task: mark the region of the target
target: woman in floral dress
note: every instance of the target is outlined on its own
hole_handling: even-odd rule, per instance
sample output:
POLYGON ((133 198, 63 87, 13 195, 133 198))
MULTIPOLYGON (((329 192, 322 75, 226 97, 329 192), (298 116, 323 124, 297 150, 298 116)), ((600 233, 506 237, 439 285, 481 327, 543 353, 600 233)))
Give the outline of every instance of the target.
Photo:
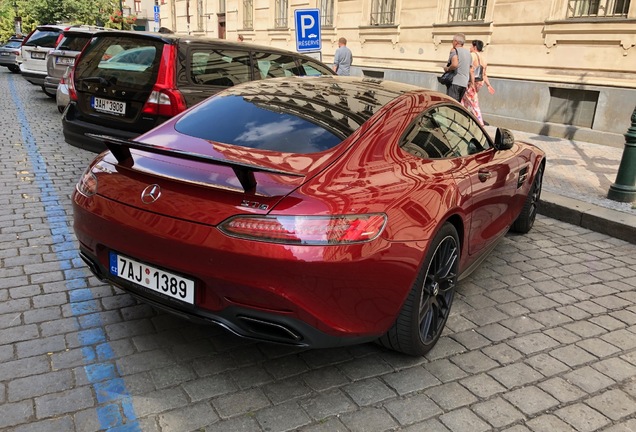
POLYGON ((490 84, 486 72, 487 64, 482 52, 484 43, 480 40, 473 40, 470 49, 472 61, 471 65, 473 72, 466 91, 461 101, 462 105, 472 112, 482 126, 484 123, 479 105, 478 93, 482 86, 485 84, 491 94, 495 93, 494 89, 490 84))

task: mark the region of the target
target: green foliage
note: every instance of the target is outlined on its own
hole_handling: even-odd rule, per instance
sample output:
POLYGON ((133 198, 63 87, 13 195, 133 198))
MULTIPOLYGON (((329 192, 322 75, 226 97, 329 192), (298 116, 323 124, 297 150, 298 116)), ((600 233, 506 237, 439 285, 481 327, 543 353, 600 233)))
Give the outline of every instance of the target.
MULTIPOLYGON (((113 24, 109 18, 119 9, 119 0, 0 0, 0 40, 5 41, 15 33, 14 20, 16 15, 22 18, 22 33, 26 35, 39 24, 77 24, 100 25, 115 28, 121 28, 121 24, 113 24)), ((131 28, 126 23, 123 28, 131 28)))

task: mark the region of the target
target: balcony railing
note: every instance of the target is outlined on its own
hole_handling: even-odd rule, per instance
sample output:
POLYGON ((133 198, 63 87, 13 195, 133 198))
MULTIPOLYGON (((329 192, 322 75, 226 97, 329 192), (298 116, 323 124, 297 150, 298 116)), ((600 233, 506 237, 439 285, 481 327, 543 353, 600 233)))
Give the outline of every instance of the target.
POLYGON ((611 18, 626 18, 627 16, 630 4, 630 0, 570 0, 568 4, 568 9, 567 18, 588 18, 592 17, 611 18))
POLYGON ((371 25, 391 25, 395 23, 395 11, 388 11, 386 12, 381 12, 371 13, 371 25))
POLYGON ((449 10, 449 22, 464 22, 483 21, 485 17, 487 4, 487 0, 452 0, 449 10))
POLYGON ((395 0, 373 0, 370 18, 371 25, 391 25, 395 24, 395 9, 396 7, 395 0))

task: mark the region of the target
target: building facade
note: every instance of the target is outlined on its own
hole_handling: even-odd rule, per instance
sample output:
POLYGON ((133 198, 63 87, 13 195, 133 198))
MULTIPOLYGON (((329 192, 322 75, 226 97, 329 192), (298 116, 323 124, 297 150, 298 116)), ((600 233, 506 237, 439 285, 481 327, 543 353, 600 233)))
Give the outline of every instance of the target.
POLYGON ((531 132, 622 146, 636 101, 636 2, 627 0, 288 0, 161 0, 161 25, 175 31, 234 39, 240 34, 246 41, 295 50, 294 9, 320 8, 322 27, 322 60, 327 63, 332 61, 339 37, 345 36, 354 55, 352 74, 401 81, 443 91, 436 79, 447 59, 454 33, 464 33, 467 40, 481 39, 485 46, 484 53, 488 62, 487 74, 497 93, 480 92, 480 100, 485 119, 492 124, 531 132))
POLYGON ((122 0, 123 18, 134 17, 135 19, 133 25, 135 30, 142 31, 157 31, 159 27, 159 23, 154 21, 154 12, 155 0, 122 0))

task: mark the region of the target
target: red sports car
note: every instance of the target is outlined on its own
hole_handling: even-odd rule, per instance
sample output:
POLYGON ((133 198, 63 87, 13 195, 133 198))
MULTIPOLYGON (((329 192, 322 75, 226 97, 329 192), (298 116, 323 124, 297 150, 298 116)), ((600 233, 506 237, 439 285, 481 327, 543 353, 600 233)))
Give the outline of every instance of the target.
POLYGON ((448 318, 457 282, 472 271, 509 229, 526 233, 533 226, 540 195, 546 156, 536 147, 515 141, 510 132, 499 128, 493 141, 466 110, 443 94, 400 83, 348 77, 277 78, 246 83, 224 91, 132 141, 101 137, 109 149, 92 162, 78 183, 73 198, 75 216, 74 225, 83 258, 97 276, 151 304, 184 317, 215 323, 243 337, 301 346, 324 347, 378 340, 388 348, 414 355, 424 355, 437 341, 448 318))

